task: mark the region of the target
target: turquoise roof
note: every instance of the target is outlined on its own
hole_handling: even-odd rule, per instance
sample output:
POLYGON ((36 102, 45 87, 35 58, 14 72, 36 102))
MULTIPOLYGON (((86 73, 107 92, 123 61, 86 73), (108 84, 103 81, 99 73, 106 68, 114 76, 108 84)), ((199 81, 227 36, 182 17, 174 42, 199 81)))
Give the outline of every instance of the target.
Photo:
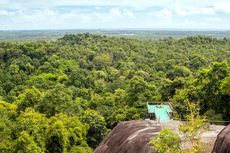
POLYGON ((169 104, 150 104, 152 103, 148 104, 148 113, 155 113, 156 117, 157 118, 161 120, 162 121, 166 121, 170 120, 170 115, 168 114, 172 112, 171 106, 170 108, 169 104))
POLYGON ((155 113, 155 105, 148 105, 148 112, 151 113, 155 113))
POLYGON ((171 107, 169 105, 165 105, 164 103, 164 105, 156 104, 148 104, 148 113, 155 113, 155 109, 156 107, 159 108, 159 107, 163 108, 167 110, 167 112, 170 112, 171 114, 172 110, 171 107))

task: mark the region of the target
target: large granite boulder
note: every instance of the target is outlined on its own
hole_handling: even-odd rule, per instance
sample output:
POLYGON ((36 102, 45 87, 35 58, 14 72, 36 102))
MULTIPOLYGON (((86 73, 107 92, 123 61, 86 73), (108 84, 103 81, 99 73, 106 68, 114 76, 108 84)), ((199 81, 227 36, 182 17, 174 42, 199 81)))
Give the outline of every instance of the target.
POLYGON ((159 126, 153 126, 150 122, 146 121, 125 121, 127 122, 122 122, 117 125, 110 133, 99 145, 94 151, 94 153, 156 153, 156 151, 152 150, 149 146, 148 144, 150 140, 151 137, 156 136, 161 129, 161 127, 159 126))
POLYGON ((212 151, 212 153, 230 153, 230 125, 229 125, 223 129, 218 135, 214 145, 214 147, 212 151))

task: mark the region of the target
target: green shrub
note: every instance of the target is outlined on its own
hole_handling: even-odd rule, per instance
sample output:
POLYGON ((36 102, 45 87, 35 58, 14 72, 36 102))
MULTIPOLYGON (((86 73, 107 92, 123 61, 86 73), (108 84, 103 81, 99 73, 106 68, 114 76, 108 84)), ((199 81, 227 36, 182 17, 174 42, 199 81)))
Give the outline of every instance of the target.
POLYGON ((177 134, 173 131, 167 128, 162 129, 158 135, 158 136, 152 138, 150 142, 150 145, 152 148, 160 153, 180 153, 180 143, 181 141, 179 135, 177 134))

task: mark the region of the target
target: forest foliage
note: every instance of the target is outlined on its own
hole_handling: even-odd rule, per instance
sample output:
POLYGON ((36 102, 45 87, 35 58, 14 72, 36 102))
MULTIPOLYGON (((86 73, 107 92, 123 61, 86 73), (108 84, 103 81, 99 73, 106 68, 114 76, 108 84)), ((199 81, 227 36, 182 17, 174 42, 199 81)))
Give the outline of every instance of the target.
POLYGON ((225 38, 221 39, 203 36, 196 36, 179 39, 140 40, 127 38, 110 37, 86 33, 74 35, 69 34, 55 41, 17 42, 0 42, 0 49, 0 153, 17 152, 31 153, 31 151, 39 153, 49 153, 53 152, 60 153, 72 152, 81 153, 91 152, 118 122, 136 119, 144 119, 146 115, 146 101, 170 101, 178 113, 179 118, 184 119, 189 112, 185 108, 186 101, 192 101, 198 103, 200 108, 199 114, 207 116, 210 121, 230 120, 230 72, 229 68, 230 58, 230 40, 225 38))

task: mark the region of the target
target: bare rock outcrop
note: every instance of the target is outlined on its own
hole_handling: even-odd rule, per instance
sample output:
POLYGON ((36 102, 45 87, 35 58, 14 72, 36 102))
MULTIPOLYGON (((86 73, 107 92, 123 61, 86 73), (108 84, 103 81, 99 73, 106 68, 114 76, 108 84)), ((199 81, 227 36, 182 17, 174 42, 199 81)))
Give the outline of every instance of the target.
POLYGON ((230 153, 230 125, 229 125, 223 129, 218 135, 214 145, 214 147, 212 151, 212 153, 230 153))
POLYGON ((147 121, 125 121, 127 122, 122 122, 117 125, 110 133, 99 145, 94 151, 94 153, 156 153, 156 151, 152 150, 149 146, 148 144, 150 140, 151 137, 156 136, 161 129, 161 127, 159 126, 154 126, 150 123, 147 121))

